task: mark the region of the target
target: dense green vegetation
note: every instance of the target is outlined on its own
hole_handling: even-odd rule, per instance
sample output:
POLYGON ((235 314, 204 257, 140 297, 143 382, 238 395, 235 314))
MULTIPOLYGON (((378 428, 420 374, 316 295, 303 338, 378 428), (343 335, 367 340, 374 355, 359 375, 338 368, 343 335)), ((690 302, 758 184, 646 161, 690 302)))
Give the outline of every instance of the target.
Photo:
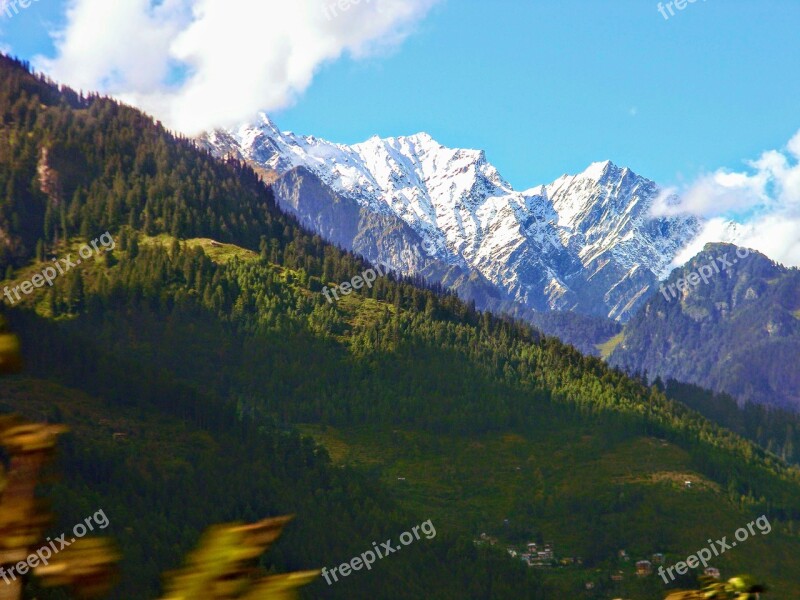
MULTIPOLYGON (((325 452, 291 431, 266 422, 256 425, 220 410, 212 427, 198 427, 193 420, 171 418, 168 411, 126 407, 104 401, 59 385, 25 378, 4 383, 4 411, 12 409, 32 418, 47 417, 68 423, 73 430, 61 444, 60 479, 46 490, 61 518, 51 531, 57 535, 102 508, 112 524, 99 534, 115 537, 123 553, 121 584, 115 598, 157 598, 160 571, 179 567, 185 555, 197 542, 200 531, 214 523, 259 520, 266 515, 297 514, 280 543, 267 554, 263 568, 280 572, 338 565, 368 548, 372 541, 394 538, 419 522, 418 517, 399 509, 397 502, 370 477, 355 470, 332 468, 325 452), (126 441, 113 440, 112 433, 125 433, 126 441)), ((430 593, 443 599, 485 594, 487 588, 528 590, 536 598, 534 577, 516 565, 503 560, 487 572, 477 550, 454 539, 447 531, 437 530, 437 537, 379 566, 383 568, 345 580, 330 588, 320 581, 306 592, 307 597, 349 598, 362 593, 378 598, 421 598, 430 593), (441 580, 444 572, 452 573, 453 582, 441 580), (402 586, 401 596, 392 590, 402 586), (450 565, 449 557, 459 557, 450 565)), ((30 586, 37 598, 65 598, 61 593, 30 586)))
POLYGON ((749 402, 740 407, 736 400, 727 394, 716 394, 694 385, 681 383, 673 380, 668 380, 665 391, 668 397, 679 400, 715 422, 755 442, 764 449, 777 455, 789 463, 800 464, 800 448, 797 444, 800 433, 800 416, 792 411, 766 407, 762 405, 749 402))
MULTIPOLYGON (((606 597, 617 550, 690 554, 711 535, 723 535, 765 512, 776 531, 729 557, 731 567, 750 565, 785 594, 800 593, 797 571, 800 476, 798 470, 662 393, 523 325, 476 311, 453 296, 390 277, 330 305, 319 292, 323 285, 348 280, 369 266, 314 237, 276 209, 270 190, 244 164, 219 162, 134 111, 98 97, 83 98, 34 78, 5 58, 0 66, 0 180, 7 192, 0 200, 1 265, 14 286, 42 269, 50 255, 65 256, 81 241, 108 230, 116 236, 116 247, 31 295, 8 316, 22 338, 27 367, 26 376, 2 383, 6 408, 66 421, 74 427, 60 468, 65 478, 52 489, 64 528, 102 505, 110 518, 127 560, 119 598, 145 598, 156 588, 158 572, 176 564, 207 524, 293 512, 298 517, 265 566, 292 570, 335 565, 432 517, 440 534, 336 585, 315 584, 308 597, 447 598, 578 597, 588 576, 603 582, 584 598, 606 597), (481 530, 518 542, 532 536, 549 537, 584 560, 583 568, 543 574, 471 541, 481 530), (297 434, 298 425, 333 452, 335 441, 375 460, 347 465, 297 434), (675 484, 688 475, 700 483, 696 494, 683 493, 675 484), (112 432, 128 432, 127 443, 113 443, 112 432), (509 472, 496 473, 512 456, 518 463, 509 472), (399 486, 398 477, 418 479, 408 490, 399 486)), ((664 586, 652 579, 630 583, 627 596, 658 599, 664 586)))

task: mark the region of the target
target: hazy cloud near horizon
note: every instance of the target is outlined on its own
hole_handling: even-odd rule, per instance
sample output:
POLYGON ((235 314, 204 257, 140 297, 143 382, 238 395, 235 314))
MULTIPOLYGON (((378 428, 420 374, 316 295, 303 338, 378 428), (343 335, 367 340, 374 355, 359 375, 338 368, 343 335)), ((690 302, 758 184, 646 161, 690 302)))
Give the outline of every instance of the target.
POLYGON ((53 57, 38 56, 34 61, 35 67, 65 84, 86 90, 99 90, 148 111, 174 129, 190 135, 215 127, 234 125, 250 119, 261 110, 269 112, 285 108, 309 87, 316 71, 325 63, 347 54, 358 59, 398 45, 438 0, 205 0, 165 0, 154 6, 151 0, 69 0, 64 29, 52 32, 57 54, 53 57))
POLYGON ((667 215, 689 213, 705 218, 706 224, 701 234, 678 255, 673 264, 677 266, 683 264, 698 253, 707 242, 728 242, 754 249, 787 266, 800 266, 800 130, 783 149, 766 151, 758 159, 745 162, 745 168, 739 171, 721 169, 701 176, 684 189, 671 188, 665 189, 654 209, 655 215, 667 215), (680 202, 669 201, 676 195, 680 197, 680 202))

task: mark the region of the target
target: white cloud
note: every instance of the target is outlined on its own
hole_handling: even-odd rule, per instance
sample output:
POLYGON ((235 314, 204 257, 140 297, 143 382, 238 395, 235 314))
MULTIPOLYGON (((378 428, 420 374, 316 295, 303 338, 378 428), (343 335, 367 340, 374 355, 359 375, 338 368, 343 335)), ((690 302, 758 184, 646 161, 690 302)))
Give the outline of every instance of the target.
POLYGON ((659 216, 670 216, 680 214, 692 214, 704 217, 749 210, 769 203, 770 199, 767 193, 768 178, 763 171, 754 174, 733 172, 725 170, 719 170, 713 173, 703 175, 683 190, 676 188, 669 188, 663 192, 654 204, 653 213, 659 216))
POLYGON ((776 213, 762 216, 751 221, 743 223, 738 223, 722 218, 714 218, 707 221, 698 237, 680 252, 673 261, 672 268, 683 265, 700 252, 706 243, 715 242, 725 242, 756 250, 776 261, 788 266, 800 266, 800 215, 776 213))
POLYGON ((796 158, 800 159, 800 131, 798 131, 796 135, 791 139, 787 146, 789 150, 796 158))
POLYGON ((728 242, 754 249, 781 263, 792 266, 800 266, 800 130, 783 149, 764 152, 757 160, 746 162, 746 169, 738 172, 723 169, 702 176, 683 190, 672 188, 665 190, 654 203, 653 215, 693 214, 706 219, 703 232, 675 258, 674 267, 683 264, 702 249, 707 242, 728 242))
POLYGON ((218 126, 231 126, 252 118, 260 111, 273 111, 286 107, 308 88, 319 66, 347 54, 359 59, 402 42, 412 27, 438 0, 163 0, 156 5, 150 0, 70 0, 64 30, 54 32, 56 57, 37 57, 34 66, 60 81, 85 90, 101 90, 152 113, 172 127, 189 135, 218 126))

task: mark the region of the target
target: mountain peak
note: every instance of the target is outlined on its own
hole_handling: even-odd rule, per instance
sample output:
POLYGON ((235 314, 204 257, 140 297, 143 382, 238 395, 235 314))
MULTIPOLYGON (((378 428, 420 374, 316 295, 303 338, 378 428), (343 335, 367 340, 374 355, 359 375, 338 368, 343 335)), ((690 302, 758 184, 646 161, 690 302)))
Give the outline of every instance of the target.
POLYGON ((267 114, 263 112, 259 114, 256 124, 258 128, 274 133, 280 134, 280 131, 275 123, 271 119, 267 114))
POLYGON ((620 171, 620 168, 610 160, 604 160, 606 161, 594 162, 588 168, 581 173, 578 177, 579 178, 591 179, 597 182, 599 182, 605 177, 609 175, 620 171))
POLYGON ((410 139, 423 141, 427 143, 435 142, 436 143, 434 139, 429 133, 422 131, 406 137, 410 139))

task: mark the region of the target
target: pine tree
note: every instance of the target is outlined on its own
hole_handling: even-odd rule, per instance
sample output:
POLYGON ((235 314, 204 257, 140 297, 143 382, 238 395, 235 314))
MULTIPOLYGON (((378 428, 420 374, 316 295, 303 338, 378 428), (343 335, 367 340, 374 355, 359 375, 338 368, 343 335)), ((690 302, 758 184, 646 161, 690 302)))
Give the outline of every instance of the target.
POLYGON ((83 306, 85 297, 84 294, 84 286, 82 277, 80 271, 73 271, 68 275, 67 298, 67 305, 71 314, 75 314, 81 310, 83 306))

